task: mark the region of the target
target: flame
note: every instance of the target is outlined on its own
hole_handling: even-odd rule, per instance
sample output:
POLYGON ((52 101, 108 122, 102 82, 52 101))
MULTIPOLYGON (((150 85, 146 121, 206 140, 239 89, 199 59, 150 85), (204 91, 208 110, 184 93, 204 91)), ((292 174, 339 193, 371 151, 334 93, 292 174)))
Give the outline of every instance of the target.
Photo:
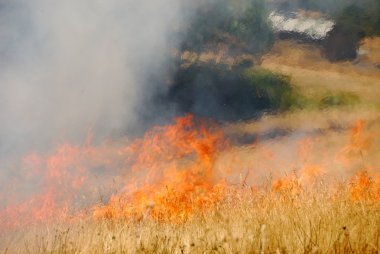
POLYGON ((285 146, 287 156, 294 152, 296 159, 289 163, 289 159, 284 157, 278 145, 260 145, 257 141, 250 149, 232 147, 223 133, 222 129, 210 121, 196 119, 190 115, 178 118, 170 125, 153 127, 141 138, 130 141, 124 138, 114 141, 106 140, 96 146, 92 145, 92 132, 89 133, 83 145, 74 145, 66 142, 46 154, 32 152, 21 160, 17 173, 19 180, 13 181, 6 187, 7 193, 1 193, 0 202, 8 205, 0 208, 0 230, 23 227, 31 223, 47 223, 52 220, 70 220, 89 216, 95 219, 126 219, 139 220, 150 218, 158 221, 181 222, 186 220, 194 213, 207 211, 226 198, 233 187, 238 185, 244 188, 253 184, 252 190, 259 190, 260 186, 256 186, 261 176, 274 173, 269 194, 278 194, 282 197, 296 197, 319 179, 326 177, 334 178, 337 173, 352 178, 347 186, 347 197, 353 201, 368 201, 375 202, 380 200, 380 175, 371 160, 365 160, 367 154, 373 153, 371 135, 365 135, 365 122, 361 120, 354 123, 352 129, 348 131, 347 144, 321 152, 321 139, 306 138, 292 142, 293 148, 285 146), (284 168, 293 170, 284 177, 279 173, 284 168), (236 176, 241 178, 237 184, 236 176), (343 159, 334 161, 337 157, 343 159), (338 165, 339 170, 334 171, 338 165))
POLYGON ((322 176, 324 174, 324 170, 322 166, 318 165, 307 165, 300 170, 301 176, 301 181, 307 184, 312 184, 317 178, 322 176))
MULTIPOLYGON (((44 221, 51 219, 58 219, 67 217, 72 200, 76 197, 78 191, 83 185, 86 179, 86 169, 80 166, 79 160, 82 153, 80 147, 74 146, 66 143, 58 147, 53 154, 46 157, 33 153, 23 158, 21 168, 26 171, 25 178, 30 181, 37 180, 39 183, 37 187, 41 189, 39 193, 32 193, 35 195, 21 203, 9 206, 0 212, 1 217, 5 218, 2 224, 9 227, 16 226, 23 226, 29 222, 44 221)), ((14 198, 10 195, 10 199, 14 198)))
POLYGON ((284 196, 290 195, 293 196, 299 195, 302 191, 302 186, 300 182, 300 179, 294 174, 292 174, 292 175, 277 179, 273 181, 272 188, 272 192, 280 194, 284 196))
MULTIPOLYGON (((32 182, 36 185, 29 196, 21 198, 10 195, 6 197, 5 203, 9 205, 0 211, 1 225, 5 228, 21 227, 30 223, 45 222, 55 219, 61 220, 76 217, 87 204, 93 207, 93 217, 98 218, 138 218, 142 216, 148 216, 160 220, 184 220, 193 212, 207 208, 218 202, 222 197, 225 186, 223 175, 229 170, 216 169, 215 165, 218 154, 228 146, 222 132, 215 124, 201 120, 194 120, 191 114, 175 119, 174 124, 161 127, 155 127, 146 133, 143 138, 130 142, 123 140, 117 142, 107 141, 96 147, 91 145, 91 132, 87 137, 85 143, 81 146, 65 143, 59 146, 46 156, 33 152, 23 158, 20 173, 24 180, 32 182), (111 189, 113 193, 107 199, 108 194, 99 193, 97 184, 105 186, 107 190, 111 189), (101 204, 94 206, 100 198, 101 203, 108 199, 106 206, 101 204), (12 200, 24 200, 16 204, 12 200), (114 189, 109 188, 114 185, 114 189)), ((19 184, 13 182, 8 189, 16 193, 18 189, 23 189, 22 180, 19 184)))
POLYGON ((350 188, 349 188, 351 196, 353 200, 364 200, 369 201, 380 200, 380 174, 378 174, 373 177, 371 177, 367 170, 363 170, 358 172, 357 172, 353 178, 351 180, 350 184, 350 188))
POLYGON ((218 175, 215 169, 216 158, 221 148, 226 145, 222 132, 215 127, 210 131, 206 129, 204 123, 199 123, 195 128, 193 118, 190 114, 176 120, 174 125, 162 127, 157 127, 145 134, 144 138, 136 141, 127 148, 133 153, 132 158, 136 158, 133 162, 131 168, 132 175, 128 177, 122 192, 112 196, 110 203, 106 206, 96 207, 94 213, 95 218, 108 217, 106 218, 130 217, 146 214, 160 220, 183 220, 192 212, 209 206, 221 199, 223 189, 225 185, 222 177, 218 175), (136 186, 136 174, 143 177, 136 186))
POLYGON ((370 135, 364 136, 363 132, 365 125, 365 121, 363 120, 357 120, 353 125, 350 131, 351 133, 350 135, 348 144, 343 148, 339 156, 340 161, 345 164, 348 165, 352 163, 352 159, 361 158, 362 158, 368 153, 368 149, 370 145, 371 136, 370 135))

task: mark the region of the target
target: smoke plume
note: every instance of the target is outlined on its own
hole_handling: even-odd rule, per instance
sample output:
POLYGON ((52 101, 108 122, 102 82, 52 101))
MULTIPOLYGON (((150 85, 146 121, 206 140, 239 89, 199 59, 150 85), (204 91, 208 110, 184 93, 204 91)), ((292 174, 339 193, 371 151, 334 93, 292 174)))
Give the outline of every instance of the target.
POLYGON ((0 9, 0 155, 5 156, 37 147, 42 148, 61 139, 81 140, 91 126, 97 137, 101 138, 123 132, 130 128, 136 127, 137 111, 140 107, 139 103, 149 97, 144 95, 156 85, 149 77, 165 78, 158 75, 164 72, 170 51, 180 40, 173 31, 186 20, 182 1, 166 0, 151 1, 113 0, 72 0, 62 1, 40 0, 33 1, 23 0, 0 0, 0 9))

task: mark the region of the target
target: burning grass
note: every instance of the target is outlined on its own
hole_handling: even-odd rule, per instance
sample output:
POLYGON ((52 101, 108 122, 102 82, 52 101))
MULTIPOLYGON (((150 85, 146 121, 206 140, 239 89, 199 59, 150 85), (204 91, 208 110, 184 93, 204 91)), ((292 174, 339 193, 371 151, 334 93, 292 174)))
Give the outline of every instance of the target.
POLYGON ((379 135, 376 122, 356 121, 346 130, 331 135, 342 135, 337 141, 327 134, 323 137, 295 137, 277 141, 281 146, 257 140, 249 146, 233 147, 220 127, 214 123, 196 119, 189 115, 179 118, 171 125, 156 127, 146 133, 145 137, 129 142, 106 142, 98 146, 91 145, 90 138, 81 146, 64 144, 48 155, 31 154, 24 158, 22 170, 29 173, 25 179, 41 178, 38 187, 40 192, 31 194, 18 203, 10 203, 2 212, 0 245, 5 253, 201 253, 207 252, 242 253, 318 253, 328 252, 343 253, 377 253, 380 248, 380 183, 377 150, 380 142, 375 138, 379 135), (99 183, 114 189, 104 200, 96 201, 96 190, 99 183), (95 171, 99 179, 91 178, 95 171))
POLYGON ((318 182, 312 189, 297 192, 285 185, 280 188, 268 185, 266 189, 258 190, 242 186, 230 188, 223 200, 206 212, 196 211, 187 220, 180 223, 163 222, 150 217, 139 220, 128 218, 114 220, 106 219, 94 221, 89 219, 70 224, 58 223, 14 233, 2 239, 2 245, 8 253, 378 253, 380 246, 380 203, 360 199, 355 202, 351 199, 351 190, 343 187, 333 192, 318 182))

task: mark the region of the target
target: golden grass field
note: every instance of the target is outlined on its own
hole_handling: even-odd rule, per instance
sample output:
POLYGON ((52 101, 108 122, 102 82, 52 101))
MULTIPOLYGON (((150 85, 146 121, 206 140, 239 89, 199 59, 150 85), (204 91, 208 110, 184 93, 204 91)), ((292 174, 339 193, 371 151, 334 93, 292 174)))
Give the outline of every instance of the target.
POLYGON ((337 189, 334 195, 321 184, 316 184, 312 190, 294 194, 291 189, 284 192, 275 194, 267 190, 256 191, 243 186, 231 191, 225 200, 213 208, 202 213, 194 213, 185 223, 163 223, 148 219, 138 221, 128 220, 105 220, 99 221, 85 220, 68 224, 62 224, 48 225, 14 234, 8 237, 3 242, 4 253, 144 253, 378 253, 380 246, 380 206, 378 202, 374 203, 363 201, 354 203, 349 199, 344 189, 337 189))
MULTIPOLYGON (((277 42, 272 51, 264 57, 261 66, 290 75, 295 86, 300 87, 305 94, 312 96, 328 91, 348 91, 360 96, 361 103, 353 107, 338 107, 327 110, 317 109, 291 112, 281 115, 267 115, 256 121, 222 126, 223 131, 227 136, 239 138, 228 150, 218 153, 212 168, 219 172, 218 168, 228 168, 228 177, 223 193, 210 202, 217 192, 209 194, 195 191, 190 195, 200 195, 205 205, 200 207, 192 198, 187 200, 191 212, 180 219, 162 219, 149 215, 157 209, 161 209, 157 203, 148 203, 133 216, 99 216, 93 217, 93 210, 65 221, 53 220, 33 226, 0 232, 0 253, 199 253, 380 253, 380 111, 380 70, 374 66, 380 61, 380 47, 379 38, 365 40, 362 47, 372 53, 354 63, 331 64, 322 58, 317 48, 288 41, 277 42)), ((184 202, 174 192, 174 196, 162 197, 161 202, 171 204, 184 202)))

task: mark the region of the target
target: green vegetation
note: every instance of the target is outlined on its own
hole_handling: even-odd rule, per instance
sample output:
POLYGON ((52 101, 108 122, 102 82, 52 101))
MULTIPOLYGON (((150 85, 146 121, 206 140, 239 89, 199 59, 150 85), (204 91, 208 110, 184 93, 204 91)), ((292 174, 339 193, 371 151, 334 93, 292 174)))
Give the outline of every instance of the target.
POLYGON ((282 74, 272 72, 268 70, 259 68, 261 69, 246 70, 244 73, 244 77, 248 82, 252 86, 265 98, 268 98, 269 104, 269 109, 282 111, 304 107, 306 100, 303 96, 298 89, 291 85, 290 77, 282 74))
POLYGON ((357 105, 360 101, 359 97, 357 95, 347 92, 339 92, 335 93, 329 92, 319 101, 319 107, 322 108, 326 108, 334 106, 353 106, 357 105))
POLYGON ((339 91, 333 92, 328 91, 318 96, 308 97, 304 95, 300 89, 292 85, 290 77, 285 75, 273 72, 265 69, 248 66, 246 62, 231 67, 222 64, 206 63, 202 62, 193 64, 186 68, 182 68, 178 70, 175 76, 174 82, 169 91, 169 101, 174 102, 180 112, 188 112, 201 117, 209 117, 224 121, 244 120, 257 117, 264 112, 281 112, 302 109, 310 110, 321 109, 325 109, 331 107, 349 107, 357 105, 360 101, 359 97, 352 93, 339 91))
POLYGON ((337 16, 336 21, 336 25, 347 32, 352 34, 360 39, 366 36, 380 35, 380 1, 376 1, 379 3, 374 2, 372 5, 370 5, 363 7, 356 5, 351 5, 342 10, 337 16))
POLYGON ((318 11, 329 14, 329 15, 333 15, 339 12, 347 6, 354 4, 356 0, 322 0, 324 1, 316 0, 305 0, 303 1, 302 2, 302 7, 305 8, 318 11))
POLYGON ((274 38, 272 29, 267 19, 268 13, 263 0, 222 0, 218 1, 208 0, 198 12, 186 32, 185 39, 182 46, 183 49, 194 51, 201 51, 206 48, 215 48, 216 45, 223 44, 228 46, 229 50, 241 52, 242 51, 257 54, 264 52, 272 46, 274 38))
POLYGON ((311 110, 322 109, 326 109, 334 107, 353 107, 357 105, 361 102, 359 97, 353 93, 341 91, 333 91, 335 92, 329 91, 325 92, 319 95, 313 95, 313 97, 309 97, 304 95, 299 91, 298 92, 296 101, 291 100, 287 100, 288 106, 289 104, 289 109, 302 109, 311 110))
POLYGON ((363 0, 359 1, 355 0, 326 0, 322 1, 316 0, 306 0, 302 1, 294 0, 285 0, 280 5, 282 10, 293 11, 298 8, 308 10, 317 11, 332 18, 336 24, 333 30, 329 32, 329 34, 323 44, 323 55, 331 61, 347 61, 354 60, 357 56, 357 51, 360 42, 363 38, 380 35, 380 0, 363 0))
MULTIPOLYGON (((177 63, 174 80, 170 87, 168 95, 170 102, 175 104, 179 112, 188 112, 198 116, 230 121, 254 118, 258 116, 263 112, 282 112, 287 110, 304 109, 323 109, 328 107, 356 105, 359 101, 357 96, 347 93, 329 93, 317 98, 309 98, 301 94, 300 90, 291 84, 290 77, 253 66, 251 62, 243 61, 232 66, 222 63, 203 62, 198 59, 184 65, 181 61, 177 63)), ((264 0, 205 0, 189 27, 185 29, 186 35, 180 52, 187 50, 195 54, 206 51, 213 51, 221 45, 228 55, 240 55, 248 53, 258 57, 271 48, 274 41, 273 31, 267 19, 268 15, 264 0)), ((365 34, 374 34, 376 15, 367 13, 369 8, 365 9, 360 5, 351 5, 350 0, 342 0, 341 4, 349 7, 326 11, 335 17, 337 25, 324 45, 324 53, 331 61, 352 59, 356 57, 356 49, 359 41, 365 34)), ((318 4, 307 0, 308 7, 321 10, 333 3, 318 4)))
POLYGON ((380 1, 376 0, 368 0, 366 5, 360 4, 353 4, 349 5, 340 11, 334 14, 336 24, 335 28, 331 31, 327 40, 324 46, 324 52, 328 59, 332 61, 349 60, 354 60, 357 56, 356 50, 358 49, 360 40, 366 37, 378 35, 380 34, 380 1))
MULTIPOLYGON (((360 30, 361 29, 367 30, 369 36, 376 30, 378 35, 380 31, 379 29, 380 13, 380 0, 363 0, 359 1, 355 0, 326 0, 322 1, 318 0, 304 0, 300 4, 302 8, 319 11, 323 13, 327 14, 333 17, 339 25, 343 25, 341 24, 346 22, 347 28, 354 26, 357 27, 361 26, 360 30)), ((295 1, 289 0, 289 2, 297 2, 295 1)))
POLYGON ((359 2, 351 0, 341 0, 319 1, 309 0, 309 8, 318 10, 331 15, 334 19, 336 23, 336 27, 345 32, 351 34, 351 35, 360 39, 366 36, 380 35, 380 0, 364 0, 359 2))
POLYGON ((171 100, 177 103, 182 112, 187 112, 206 117, 212 117, 222 120, 235 120, 253 118, 263 111, 281 111, 300 106, 299 97, 295 88, 290 85, 290 78, 284 75, 275 73, 262 69, 257 69, 250 67, 244 67, 245 63, 231 68, 225 65, 205 63, 199 63, 179 70, 176 75, 174 84, 171 89, 170 96, 171 100))

